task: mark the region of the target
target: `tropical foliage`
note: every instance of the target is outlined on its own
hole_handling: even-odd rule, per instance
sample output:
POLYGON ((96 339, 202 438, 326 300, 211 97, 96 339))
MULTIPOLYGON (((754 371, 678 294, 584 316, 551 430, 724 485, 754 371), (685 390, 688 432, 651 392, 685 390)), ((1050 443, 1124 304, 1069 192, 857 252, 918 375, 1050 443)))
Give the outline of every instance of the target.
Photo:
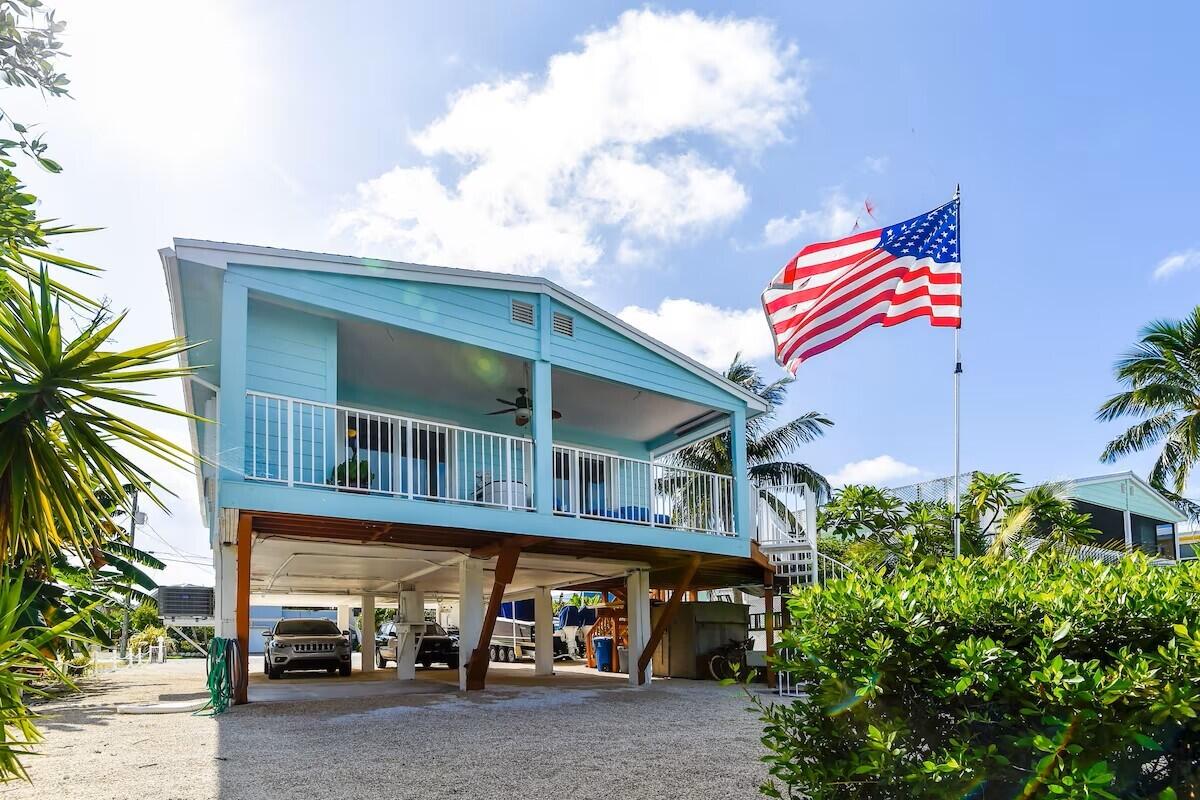
POLYGON ((927 559, 909 553, 892 572, 866 571, 790 596, 791 617, 804 623, 784 632, 778 668, 788 671, 803 694, 788 704, 753 700, 764 724, 770 782, 762 789, 767 796, 827 800, 907 800, 943 798, 1167 798, 1196 796, 1200 789, 1200 600, 1200 564, 1158 569, 1139 553, 1107 565, 1051 552, 1038 559, 999 558, 927 559))
MULTIPOLYGON (((1093 544, 1096 531, 1091 525, 1089 515, 1078 513, 1067 496, 1067 485, 1046 484, 1025 488, 1016 472, 989 473, 975 472, 960 500, 961 552, 965 555, 1033 554, 1052 549, 1067 550, 1093 544)), ((850 485, 837 490, 820 512, 818 529, 823 532, 821 552, 839 551, 843 562, 868 568, 895 564, 903 557, 939 558, 953 555, 953 505, 945 499, 903 502, 894 492, 872 486, 850 485)))
POLYGON ((1103 403, 1096 416, 1102 421, 1132 418, 1140 420, 1107 444, 1101 456, 1102 461, 1111 463, 1127 455, 1162 446, 1148 477, 1151 485, 1180 501, 1193 469, 1200 460, 1200 305, 1182 320, 1159 320, 1148 325, 1140 332, 1140 341, 1115 364, 1115 376, 1126 388, 1103 403))
MULTIPOLYGON (((758 396, 768 405, 769 412, 746 422, 746 448, 750 479, 761 485, 803 484, 813 490, 820 500, 827 497, 830 489, 827 479, 807 464, 787 460, 795 449, 820 437, 833 422, 818 412, 807 412, 783 424, 773 425, 777 410, 783 403, 793 379, 785 376, 770 383, 765 381, 754 364, 741 360, 738 354, 724 374, 727 379, 758 396)), ((674 454, 674 463, 684 467, 725 475, 733 475, 733 460, 729 433, 723 433, 682 449, 674 454)))
MULTIPOLYGON (((185 373, 170 362, 187 347, 175 339, 118 351, 109 345, 123 319, 63 282, 65 276, 93 275, 97 269, 61 254, 57 237, 87 231, 40 218, 37 201, 14 172, 22 156, 53 174, 62 167, 47 155, 46 142, 0 108, 0 120, 13 134, 0 140, 0 551, 5 569, 0 575, 0 781, 26 776, 20 760, 40 738, 25 702, 43 678, 69 680, 60 667, 88 641, 106 641, 112 622, 110 612, 119 598, 153 586, 143 568, 163 565, 126 545, 114 519, 131 487, 158 503, 158 485, 132 457, 145 456, 179 466, 190 462, 187 451, 130 419, 130 413, 175 413, 133 386, 185 373)), ((35 88, 47 97, 66 96, 68 81, 55 67, 63 25, 36 0, 0 0, 0 79, 8 88, 35 88)))

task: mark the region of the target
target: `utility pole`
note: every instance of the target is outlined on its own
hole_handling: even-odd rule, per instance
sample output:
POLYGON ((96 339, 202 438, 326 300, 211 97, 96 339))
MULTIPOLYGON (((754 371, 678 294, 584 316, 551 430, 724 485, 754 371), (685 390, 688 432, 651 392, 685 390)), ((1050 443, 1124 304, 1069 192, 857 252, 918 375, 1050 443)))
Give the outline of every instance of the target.
MULTIPOLYGON (((120 642, 119 651, 121 659, 125 658, 127 654, 129 635, 131 604, 132 580, 127 578, 120 642)), ((135 485, 132 489, 132 501, 128 539, 128 545, 132 548, 134 544, 138 519, 138 490, 135 485)))

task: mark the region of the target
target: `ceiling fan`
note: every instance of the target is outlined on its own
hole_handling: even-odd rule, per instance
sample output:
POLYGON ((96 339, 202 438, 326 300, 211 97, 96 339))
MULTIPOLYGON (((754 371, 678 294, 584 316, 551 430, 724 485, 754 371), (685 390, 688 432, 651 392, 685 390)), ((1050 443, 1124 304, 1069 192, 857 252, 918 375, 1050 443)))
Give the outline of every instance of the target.
MULTIPOLYGON (((532 415, 532 402, 528 395, 528 390, 524 388, 518 388, 518 394, 516 398, 511 400, 496 397, 497 401, 510 407, 487 413, 488 416, 510 413, 514 413, 514 420, 517 426, 523 426, 529 423, 532 415)), ((562 415, 558 410, 552 410, 552 418, 556 420, 561 419, 562 415)))

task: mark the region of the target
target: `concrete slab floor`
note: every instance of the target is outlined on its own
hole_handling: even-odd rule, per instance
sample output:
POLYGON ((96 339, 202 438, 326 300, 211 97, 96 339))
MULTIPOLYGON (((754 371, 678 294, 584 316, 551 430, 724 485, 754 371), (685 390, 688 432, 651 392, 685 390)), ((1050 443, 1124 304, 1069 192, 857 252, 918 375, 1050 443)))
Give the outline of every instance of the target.
MULTIPOLYGON (((365 672, 361 671, 359 654, 353 654, 353 672, 349 677, 331 676, 324 671, 288 672, 281 679, 271 680, 263 674, 262 656, 251 656, 248 699, 253 703, 288 702, 415 695, 443 695, 458 692, 458 671, 435 665, 427 669, 418 666, 416 681, 397 680, 395 667, 365 672)), ((554 687, 580 689, 624 688, 628 686, 628 677, 623 674, 605 673, 590 669, 582 662, 557 662, 553 676, 535 676, 533 663, 492 663, 489 667, 487 681, 489 688, 538 687, 554 687)))

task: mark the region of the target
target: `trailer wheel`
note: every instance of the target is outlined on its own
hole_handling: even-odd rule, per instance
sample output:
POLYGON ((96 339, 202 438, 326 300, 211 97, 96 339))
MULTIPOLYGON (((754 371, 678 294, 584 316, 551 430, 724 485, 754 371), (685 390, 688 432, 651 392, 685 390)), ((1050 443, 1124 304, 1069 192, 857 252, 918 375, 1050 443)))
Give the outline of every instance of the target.
POLYGON ((499 648, 492 644, 489 648, 489 657, 492 662, 499 662, 501 659, 499 648))

